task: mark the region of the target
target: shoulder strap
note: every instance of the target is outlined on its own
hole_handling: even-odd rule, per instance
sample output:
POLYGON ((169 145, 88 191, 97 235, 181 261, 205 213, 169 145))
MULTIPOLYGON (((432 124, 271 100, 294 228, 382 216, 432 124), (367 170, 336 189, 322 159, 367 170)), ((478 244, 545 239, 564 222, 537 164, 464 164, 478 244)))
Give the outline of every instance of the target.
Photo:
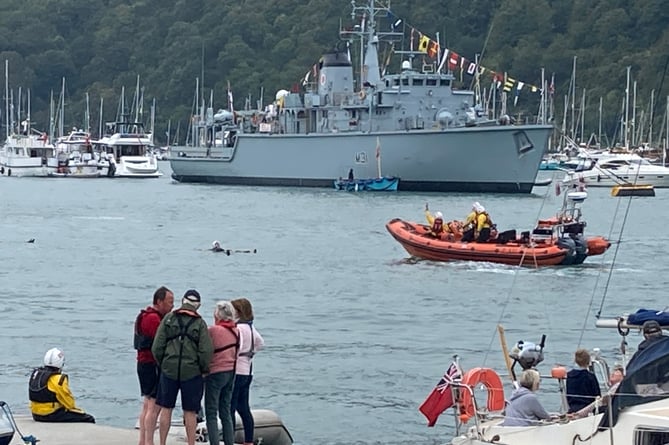
POLYGON ((236 333, 233 329, 228 326, 222 326, 227 329, 234 335, 235 339, 235 343, 233 343, 214 349, 214 353, 216 353, 221 352, 234 347, 236 351, 238 350, 240 341, 238 333, 236 333))

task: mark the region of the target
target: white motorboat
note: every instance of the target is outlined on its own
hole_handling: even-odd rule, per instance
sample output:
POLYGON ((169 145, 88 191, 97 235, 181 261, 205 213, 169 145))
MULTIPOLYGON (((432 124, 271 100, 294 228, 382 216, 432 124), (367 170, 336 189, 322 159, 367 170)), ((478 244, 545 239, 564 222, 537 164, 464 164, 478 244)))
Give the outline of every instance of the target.
POLYGON ((57 164, 54 146, 48 142, 48 137, 44 134, 37 133, 29 130, 25 134, 21 133, 15 133, 8 135, 4 145, 0 151, 0 174, 18 177, 45 177, 56 170, 57 164))
POLYGON ((97 141, 93 141, 94 151, 100 153, 100 162, 103 166, 108 167, 107 176, 113 177, 156 178, 162 176, 158 166, 157 158, 153 151, 152 135, 145 132, 143 124, 139 122, 120 121, 106 124, 105 135, 97 141))
POLYGON ((592 157, 584 157, 579 159, 578 163, 565 166, 574 171, 575 175, 567 173, 563 182, 571 182, 576 175, 580 181, 584 181, 589 187, 609 187, 628 184, 649 185, 658 188, 669 188, 669 167, 653 164, 646 159, 631 153, 611 153, 605 152, 592 157))
POLYGON ((89 132, 74 128, 69 134, 56 140, 55 146, 56 150, 57 167, 54 172, 50 172, 49 176, 56 177, 95 178, 107 175, 109 162, 101 162, 100 153, 94 152, 89 132))

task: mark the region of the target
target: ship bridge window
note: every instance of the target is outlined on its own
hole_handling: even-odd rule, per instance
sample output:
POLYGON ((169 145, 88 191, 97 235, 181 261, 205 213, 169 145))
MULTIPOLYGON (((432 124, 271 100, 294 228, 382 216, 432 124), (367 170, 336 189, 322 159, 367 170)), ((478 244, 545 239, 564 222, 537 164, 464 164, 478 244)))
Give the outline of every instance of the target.
POLYGON ((408 86, 409 84, 409 80, 408 78, 404 78, 403 80, 402 78, 402 85, 404 86, 408 86))
POLYGON ((428 77, 426 84, 426 85, 431 86, 436 86, 437 84, 437 79, 429 78, 428 77))
POLYGON ((424 83, 424 79, 420 79, 417 78, 413 79, 413 85, 418 86, 422 86, 424 83))
POLYGON ((451 84, 451 83, 450 79, 440 79, 440 85, 443 86, 450 86, 451 84))
POLYGON ((395 86, 399 86, 400 84, 399 78, 395 78, 394 80, 393 78, 393 85, 395 86))

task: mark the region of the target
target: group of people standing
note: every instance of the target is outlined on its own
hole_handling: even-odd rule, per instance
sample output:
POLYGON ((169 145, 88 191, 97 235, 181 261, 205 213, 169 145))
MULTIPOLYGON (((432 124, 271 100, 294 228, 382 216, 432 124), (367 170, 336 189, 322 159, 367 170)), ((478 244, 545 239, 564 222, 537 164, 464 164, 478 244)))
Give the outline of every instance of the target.
POLYGON ((244 442, 250 445, 253 441, 254 423, 249 404, 249 390, 252 379, 252 361, 254 354, 264 346, 264 340, 253 325, 254 316, 251 303, 245 298, 216 302, 213 314, 213 324, 209 326, 199 314, 201 299, 199 292, 192 289, 185 292, 179 308, 173 311, 174 295, 167 287, 161 287, 154 293, 153 304, 140 312, 136 320, 134 345, 137 350, 137 372, 144 401, 139 421, 140 430, 139 445, 153 445, 156 421, 159 426, 160 445, 165 445, 171 424, 172 412, 180 392, 187 441, 188 445, 194 445, 198 420, 197 416, 204 395, 205 416, 209 441, 212 445, 219 444, 218 418, 220 418, 225 445, 234 445, 235 412, 239 412, 244 428, 244 442))
POLYGON ((440 239, 444 235, 451 235, 453 239, 465 242, 487 242, 491 237, 491 232, 494 227, 492 220, 484 207, 478 201, 472 204, 472 209, 463 222, 456 221, 452 221, 448 224, 444 221, 442 212, 437 211, 433 216, 430 211, 428 204, 425 205, 425 215, 432 235, 440 239))

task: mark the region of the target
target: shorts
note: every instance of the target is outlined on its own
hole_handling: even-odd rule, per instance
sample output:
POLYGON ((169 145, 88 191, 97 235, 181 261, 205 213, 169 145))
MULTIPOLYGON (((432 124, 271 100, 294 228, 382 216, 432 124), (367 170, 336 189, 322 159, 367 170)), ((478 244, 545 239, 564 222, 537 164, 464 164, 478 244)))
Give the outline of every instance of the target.
POLYGON ((158 391, 156 398, 156 405, 167 408, 174 408, 176 404, 177 393, 181 392, 181 406, 184 411, 198 412, 201 408, 201 401, 204 391, 204 378, 200 375, 186 381, 178 381, 170 378, 161 373, 159 379, 158 391))
POLYGON ((145 397, 156 398, 160 372, 157 364, 153 363, 145 363, 137 362, 137 374, 139 379, 141 395, 145 397))

